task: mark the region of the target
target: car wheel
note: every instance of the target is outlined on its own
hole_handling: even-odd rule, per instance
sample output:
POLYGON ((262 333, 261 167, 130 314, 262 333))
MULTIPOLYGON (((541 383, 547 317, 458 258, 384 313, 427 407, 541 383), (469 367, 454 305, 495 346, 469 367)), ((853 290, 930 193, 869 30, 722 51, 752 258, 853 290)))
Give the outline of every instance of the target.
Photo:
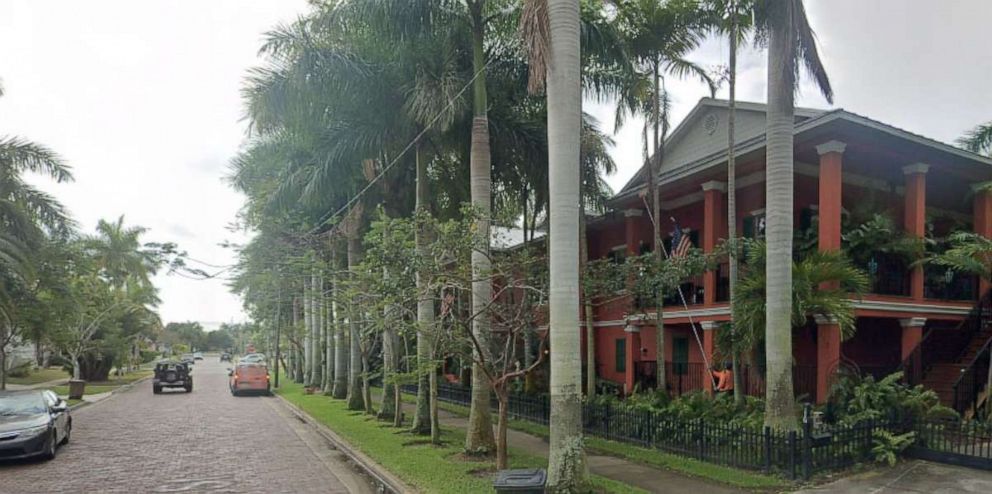
POLYGON ((71 432, 72 428, 72 424, 71 421, 67 423, 66 428, 64 436, 62 440, 59 444, 61 445, 65 445, 69 443, 70 441, 71 432))
POLYGON ((153 386, 153 394, 160 394, 162 390, 161 386, 153 386))
POLYGON ((185 389, 187 393, 188 393, 192 392, 193 388, 192 384, 191 384, 187 386, 186 385, 185 389))
POLYGON ((46 449, 42 456, 46 460, 51 460, 55 459, 56 455, 57 447, 57 431, 53 429, 51 435, 49 439, 46 443, 46 449))

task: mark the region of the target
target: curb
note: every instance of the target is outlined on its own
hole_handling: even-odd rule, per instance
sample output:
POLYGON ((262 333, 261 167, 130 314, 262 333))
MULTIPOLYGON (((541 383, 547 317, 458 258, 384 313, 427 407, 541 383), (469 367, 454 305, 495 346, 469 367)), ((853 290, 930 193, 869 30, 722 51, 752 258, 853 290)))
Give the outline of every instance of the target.
POLYGON ((397 494, 417 492, 397 477, 343 439, 335 432, 280 395, 273 393, 297 418, 315 428, 317 432, 331 443, 336 448, 353 462, 378 485, 380 492, 386 492, 397 494))

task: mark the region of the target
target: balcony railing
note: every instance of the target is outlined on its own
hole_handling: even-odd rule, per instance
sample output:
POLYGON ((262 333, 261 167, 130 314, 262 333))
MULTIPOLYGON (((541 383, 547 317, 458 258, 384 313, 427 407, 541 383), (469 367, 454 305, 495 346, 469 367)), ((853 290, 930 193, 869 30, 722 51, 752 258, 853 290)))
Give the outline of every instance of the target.
POLYGON ((978 280, 975 276, 957 272, 938 265, 925 265, 924 270, 924 297, 930 299, 958 301, 976 300, 978 280))
POLYGON ((868 274, 871 285, 868 289, 870 293, 883 295, 906 296, 910 295, 910 273, 907 263, 902 259, 895 256, 880 253, 873 256, 859 267, 868 274))

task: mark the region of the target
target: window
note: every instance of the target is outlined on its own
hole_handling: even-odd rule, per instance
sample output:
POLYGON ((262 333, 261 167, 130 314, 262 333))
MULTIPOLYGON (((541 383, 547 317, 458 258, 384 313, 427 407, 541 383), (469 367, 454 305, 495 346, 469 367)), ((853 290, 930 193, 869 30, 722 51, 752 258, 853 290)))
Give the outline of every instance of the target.
POLYGON ((742 233, 745 238, 754 239, 764 238, 765 230, 765 215, 763 211, 759 213, 754 213, 743 218, 742 233))
POLYGON ((626 338, 619 338, 615 340, 615 346, 616 348, 615 353, 616 357, 615 366, 616 372, 626 372, 626 338))

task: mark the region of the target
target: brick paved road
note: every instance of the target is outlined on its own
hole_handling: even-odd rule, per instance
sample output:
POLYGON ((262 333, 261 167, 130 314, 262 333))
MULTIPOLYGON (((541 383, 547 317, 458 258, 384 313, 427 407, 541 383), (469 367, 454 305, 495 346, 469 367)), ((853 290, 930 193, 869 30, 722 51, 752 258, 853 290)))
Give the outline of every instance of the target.
POLYGON ((0 464, 0 493, 109 492, 312 493, 371 493, 370 487, 325 440, 295 418, 273 397, 232 397, 227 388, 226 364, 217 363, 216 355, 197 363, 194 370, 195 388, 191 394, 175 391, 153 396, 149 380, 102 402, 82 408, 73 413, 74 425, 71 443, 62 447, 55 461, 0 464))

